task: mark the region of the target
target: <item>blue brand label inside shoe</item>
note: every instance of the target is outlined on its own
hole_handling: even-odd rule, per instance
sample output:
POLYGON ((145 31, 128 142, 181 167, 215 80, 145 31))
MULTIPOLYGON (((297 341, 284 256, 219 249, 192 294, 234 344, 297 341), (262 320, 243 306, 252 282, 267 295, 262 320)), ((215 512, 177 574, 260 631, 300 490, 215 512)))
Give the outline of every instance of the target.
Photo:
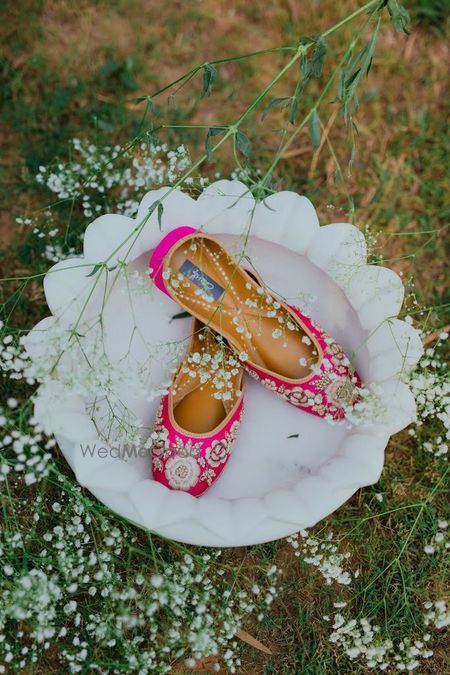
POLYGON ((179 271, 209 295, 216 300, 220 298, 224 292, 224 288, 218 284, 210 277, 187 258, 179 269, 179 271))

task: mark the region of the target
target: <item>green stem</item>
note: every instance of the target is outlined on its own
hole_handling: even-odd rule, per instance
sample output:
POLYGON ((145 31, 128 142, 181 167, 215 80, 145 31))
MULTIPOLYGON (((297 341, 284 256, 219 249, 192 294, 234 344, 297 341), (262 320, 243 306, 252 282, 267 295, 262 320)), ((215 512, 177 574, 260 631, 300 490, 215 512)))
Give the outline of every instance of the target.
MULTIPOLYGON (((283 145, 279 149, 274 159, 266 173, 260 181, 263 186, 280 160, 282 155, 289 148, 310 119, 313 114, 318 108, 331 87, 341 67, 358 42, 360 37, 371 20, 371 16, 369 16, 355 35, 346 51, 333 71, 313 106, 298 125, 295 130, 283 145)), ((375 0, 373 0, 356 12, 351 15, 353 17, 359 14, 368 7, 375 4, 375 0)), ((340 26, 344 25, 351 18, 347 16, 347 19, 340 22, 340 26)), ((321 35, 325 36, 325 33, 321 35)))
POLYGON ((380 0, 371 0, 337 23, 332 27, 323 33, 322 32, 322 37, 324 38, 330 35, 340 28, 344 25, 351 21, 357 16, 366 11, 375 5, 380 5, 380 0))

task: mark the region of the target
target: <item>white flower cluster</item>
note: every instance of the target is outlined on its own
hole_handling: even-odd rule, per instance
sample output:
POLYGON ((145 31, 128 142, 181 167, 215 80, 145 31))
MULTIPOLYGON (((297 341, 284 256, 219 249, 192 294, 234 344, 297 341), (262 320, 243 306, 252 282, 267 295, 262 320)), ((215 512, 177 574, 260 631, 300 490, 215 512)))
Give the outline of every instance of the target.
MULTIPOLYGON (((45 439, 41 425, 33 418, 29 419, 26 425, 26 432, 19 430, 9 415, 5 415, 0 408, 0 427, 2 431, 0 437, 0 448, 2 456, 0 460, 0 483, 6 480, 11 468, 23 476, 26 485, 31 485, 47 476, 49 472, 49 463, 52 456, 49 451, 56 445, 54 439, 45 439)), ((11 406, 12 398, 9 402, 11 406)))
MULTIPOLYGON (((416 670, 420 665, 420 660, 429 658, 434 654, 428 645, 432 636, 427 632, 418 639, 409 637, 398 640, 382 637, 380 627, 371 623, 366 617, 355 619, 338 612, 331 618, 327 614, 322 618, 328 622, 332 621, 332 631, 329 638, 330 642, 341 647, 344 653, 352 660, 362 660, 365 667, 379 671, 400 672, 416 670)), ((331 585, 333 581, 346 586, 359 576, 359 569, 353 573, 343 569, 343 562, 350 557, 350 553, 339 553, 337 545, 333 543, 333 534, 329 532, 323 541, 302 530, 299 534, 288 537, 287 540, 294 549, 297 557, 302 557, 303 561, 314 566, 323 577, 327 585, 331 585)), ((450 614, 445 601, 439 600, 425 603, 426 612, 423 619, 425 626, 433 625, 437 630, 450 625, 450 614)), ((438 523, 440 531, 435 536, 434 545, 448 547, 441 535, 448 526, 448 522, 441 519, 438 523)), ((334 602, 334 608, 341 609, 347 607, 347 602, 334 602)))
POLYGON ((448 333, 442 332, 436 346, 427 348, 416 369, 407 375, 407 383, 411 389, 417 403, 418 417, 416 428, 412 427, 409 431, 410 435, 417 436, 417 431, 426 421, 429 425, 434 422, 442 429, 442 433, 434 435, 432 443, 428 438, 422 444, 423 449, 436 457, 445 456, 448 452, 448 439, 450 435, 450 381, 446 362, 441 352, 444 343, 448 338, 448 333))
POLYGON ((426 626, 432 625, 438 630, 450 625, 450 613, 447 604, 443 599, 435 602, 427 601, 424 605, 425 609, 427 610, 424 616, 424 622, 426 626))
MULTIPOLYGON (((171 151, 166 144, 152 143, 142 143, 132 149, 123 149, 118 146, 100 146, 78 139, 71 139, 71 160, 46 167, 41 166, 35 180, 63 200, 80 198, 82 217, 92 218, 109 211, 129 216, 135 215, 143 195, 148 190, 175 183, 192 165, 187 150, 183 144, 171 151)), ((69 228, 66 219, 61 223, 59 211, 46 209, 41 215, 30 217, 16 217, 16 223, 29 227, 37 245, 38 254, 45 260, 54 263, 74 255, 77 249, 66 241, 69 228)), ((82 238, 86 226, 77 234, 77 213, 73 211, 70 218, 70 235, 72 245, 82 238)), ((186 177, 183 186, 201 189, 210 182, 205 176, 186 177)))
POLYGON ((438 531, 435 533, 430 542, 427 543, 424 547, 424 552, 429 555, 432 555, 438 552, 446 551, 450 549, 450 544, 448 536, 448 521, 443 519, 438 521, 438 531))
POLYGON ((239 644, 235 636, 245 617, 259 610, 263 619, 276 591, 277 567, 261 573, 261 587, 231 590, 223 567, 218 567, 221 553, 175 556, 172 551, 170 563, 160 562, 157 571, 148 574, 148 560, 133 559, 137 568, 134 578, 123 558, 131 556, 138 545, 134 536, 116 526, 99 513, 93 518, 79 487, 67 492, 63 490, 58 502, 46 503, 37 496, 33 520, 23 532, 5 530, 0 541, 0 554, 4 563, 2 569, 5 581, 0 592, 0 672, 17 672, 31 669, 53 645, 58 642, 58 651, 51 656, 58 659, 61 671, 67 668, 70 673, 97 671, 96 653, 99 648, 114 651, 114 657, 104 672, 149 674, 171 672, 173 662, 183 660, 195 665, 196 660, 209 656, 226 663, 227 672, 235 673, 239 663, 239 644), (60 523, 54 525, 55 513, 60 523), (99 602, 91 601, 99 595, 99 602))
MULTIPOLYGON (((365 667, 379 671, 399 672, 416 670, 420 665, 419 659, 428 659, 434 654, 426 645, 432 637, 427 633, 420 640, 402 639, 396 644, 390 639, 383 639, 380 634, 380 626, 372 625, 367 618, 355 619, 347 619, 340 613, 336 613, 333 618, 332 631, 330 638, 331 642, 340 646, 348 657, 353 660, 363 658, 365 667)), ((324 618, 329 621, 329 616, 324 618)))
POLYGON ((39 241, 43 240, 45 243, 41 254, 43 259, 53 263, 71 256, 76 253, 75 248, 68 246, 57 239, 60 235, 60 228, 55 220, 55 214, 50 210, 46 210, 42 215, 31 218, 17 217, 16 221, 18 225, 24 225, 30 228, 33 236, 39 241))
MULTIPOLYGON (((120 394, 126 387, 150 402, 166 392, 171 371, 178 363, 184 345, 177 343, 154 345, 148 351, 148 358, 141 363, 137 363, 127 352, 120 361, 111 361, 105 347, 106 337, 100 321, 92 324, 83 321, 79 322, 76 333, 66 324, 57 320, 42 333, 42 339, 23 337, 15 345, 12 334, 3 338, 3 348, 0 352, 0 368, 13 379, 23 380, 29 384, 40 383, 39 396, 41 401, 46 401, 49 406, 67 396, 81 396, 84 400, 93 402, 90 408, 92 415, 96 415, 100 426, 99 431, 108 430, 109 437, 102 436, 106 441, 125 442, 136 444, 142 424, 123 402, 120 394), (160 380, 152 386, 152 371, 155 364, 165 363, 167 372, 162 384, 160 380)), ((44 431, 49 431, 45 418, 38 418, 44 431)))
MULTIPOLYGON (((317 568, 324 578, 327 585, 331 585, 333 581, 343 585, 347 585, 351 584, 352 578, 352 574, 343 567, 344 561, 348 559, 351 554, 347 552, 343 553, 339 553, 338 547, 333 540, 333 533, 329 532, 323 541, 309 534, 306 530, 302 531, 287 538, 287 540, 295 550, 295 555, 302 558, 304 562, 317 568)), ((359 576, 356 572, 355 576, 359 576)))
POLYGON ((47 260, 52 263, 56 263, 67 258, 69 258, 74 255, 76 251, 74 247, 70 247, 65 249, 61 243, 57 242, 53 242, 46 244, 43 254, 43 258, 47 260))
MULTIPOLYGON (((67 162, 59 162, 56 166, 50 167, 41 166, 36 177, 37 182, 44 185, 61 199, 71 199, 81 197, 83 214, 89 218, 111 210, 130 216, 135 216, 140 200, 145 192, 165 184, 171 184, 181 177, 191 165, 189 154, 184 144, 171 151, 166 144, 151 143, 142 143, 132 150, 125 150, 118 146, 105 146, 101 148, 94 144, 75 138, 71 141, 74 158, 67 162)), ((199 185, 207 185, 206 178, 199 178, 199 185)), ((187 184, 194 183, 193 179, 186 179, 187 184)))
MULTIPOLYGON (((10 379, 17 380, 25 380, 26 383, 32 385, 35 381, 33 377, 27 375, 26 371, 29 366, 29 361, 24 352, 22 347, 18 346, 14 339, 13 335, 8 333, 2 335, 0 346, 0 371, 9 374, 10 379)), ((4 328, 4 324, 0 320, 0 332, 4 328)), ((14 405, 9 406, 14 408, 14 405)))
POLYGON ((385 423, 388 414, 388 410, 383 400, 383 389, 376 383, 372 383, 367 386, 363 384, 358 392, 361 398, 354 406, 347 406, 346 411, 346 416, 345 425, 359 425, 374 422, 385 423))

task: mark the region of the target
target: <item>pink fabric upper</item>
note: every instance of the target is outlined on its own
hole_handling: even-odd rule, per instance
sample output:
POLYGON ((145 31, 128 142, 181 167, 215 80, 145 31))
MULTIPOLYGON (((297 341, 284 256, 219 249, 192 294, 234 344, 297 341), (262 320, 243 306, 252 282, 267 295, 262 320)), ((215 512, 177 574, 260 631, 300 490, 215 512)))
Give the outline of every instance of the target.
POLYGON ((198 496, 211 486, 222 472, 230 457, 232 448, 241 420, 243 409, 243 402, 242 397, 220 430, 210 435, 200 435, 183 433, 172 424, 169 413, 169 396, 167 393, 162 400, 160 409, 155 424, 154 431, 157 437, 152 446, 152 469, 154 479, 170 489, 177 490, 182 490, 194 496, 198 496))
POLYGON ((155 284, 160 290, 171 297, 171 296, 166 287, 163 277, 163 270, 164 258, 175 244, 181 239, 199 231, 189 226, 183 226, 174 229, 166 235, 161 240, 154 250, 149 262, 150 273, 149 273, 155 284))
POLYGON ((361 386, 361 381, 357 373, 352 369, 349 361, 341 347, 321 328, 315 324, 313 320, 302 313, 300 309, 289 305, 290 310, 299 318, 309 334, 315 338, 323 353, 323 357, 308 379, 304 380, 292 381, 258 367, 253 364, 244 364, 248 373, 265 386, 292 405, 318 416, 337 420, 345 418, 345 408, 351 408, 360 398, 358 390, 361 386))

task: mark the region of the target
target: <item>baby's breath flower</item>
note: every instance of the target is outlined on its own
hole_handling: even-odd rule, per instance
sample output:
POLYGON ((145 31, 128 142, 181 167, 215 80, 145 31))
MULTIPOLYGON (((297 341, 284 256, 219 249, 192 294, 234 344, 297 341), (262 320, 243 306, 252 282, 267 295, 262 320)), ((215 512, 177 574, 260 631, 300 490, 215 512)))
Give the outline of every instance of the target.
POLYGON ((450 549, 450 543, 447 530, 448 526, 448 522, 445 520, 439 520, 437 524, 438 528, 431 540, 424 545, 424 552, 428 555, 433 555, 436 553, 447 551, 450 549))
POLYGON ((350 557, 350 553, 339 553, 337 545, 333 541, 333 533, 331 532, 326 536, 324 540, 320 540, 312 536, 305 529, 298 534, 294 534, 286 539, 295 550, 295 556, 302 557, 303 561, 317 568, 324 578, 327 585, 331 585, 333 581, 343 585, 350 585, 352 581, 352 576, 350 572, 344 569, 343 565, 344 561, 350 557))
POLYGON ((445 600, 440 600, 435 602, 427 601, 424 605, 425 609, 427 610, 424 616, 424 622, 425 626, 433 625, 435 628, 440 629, 450 625, 450 613, 447 604, 445 600))
MULTIPOLYGON (((431 441, 429 436, 421 444, 421 448, 435 457, 445 457, 448 452, 448 445, 447 441, 450 436, 450 383, 446 361, 441 354, 442 342, 440 341, 433 347, 427 348, 417 367, 411 372, 405 374, 404 378, 411 390, 415 398, 418 412, 418 419, 416 423, 415 436, 425 422, 430 423, 434 421, 442 430, 442 434, 435 434, 431 441)), ((446 340, 447 333, 442 333, 442 340, 446 340)))
MULTIPOLYGON (((220 550, 201 556, 171 554, 167 563, 161 558, 156 569, 149 573, 147 559, 133 558, 142 568, 134 577, 128 578, 124 575, 129 557, 134 555, 135 538, 115 523, 114 518, 97 513, 94 521, 91 516, 93 505, 84 499, 79 488, 62 491, 58 501, 42 511, 39 525, 25 527, 23 532, 4 531, 0 539, 0 554, 5 561, 2 571, 7 581, 0 590, 0 661, 8 663, 13 672, 25 671, 38 662, 50 644, 62 640, 57 656, 60 671, 79 672, 84 669, 92 644, 103 650, 114 648, 123 670, 148 675, 171 672, 170 663, 182 655, 193 668, 197 660, 207 656, 220 657, 229 672, 239 672, 239 646, 234 637, 246 616, 255 613, 262 621, 277 592, 276 581, 278 570, 274 566, 259 575, 258 595, 252 586, 228 589, 228 578, 220 564, 220 550), (35 565, 25 573, 21 564, 13 565, 5 560, 20 560, 23 552, 35 565), (35 543, 38 535, 47 547, 37 553, 35 543), (65 514, 54 525, 54 513, 65 514), (102 543, 99 532, 105 535, 102 543)), ((95 662, 90 664, 89 670, 98 670, 95 662)), ((36 501, 42 510, 43 501, 40 496, 36 501)))
POLYGON ((367 668, 383 672, 387 671, 392 672, 416 670, 420 665, 420 659, 429 659, 434 653, 426 647, 425 635, 421 641, 406 637, 395 642, 391 639, 381 637, 381 631, 380 627, 371 623, 367 618, 356 619, 344 617, 341 613, 335 614, 329 641, 334 644, 339 645, 350 659, 362 661, 367 668))

